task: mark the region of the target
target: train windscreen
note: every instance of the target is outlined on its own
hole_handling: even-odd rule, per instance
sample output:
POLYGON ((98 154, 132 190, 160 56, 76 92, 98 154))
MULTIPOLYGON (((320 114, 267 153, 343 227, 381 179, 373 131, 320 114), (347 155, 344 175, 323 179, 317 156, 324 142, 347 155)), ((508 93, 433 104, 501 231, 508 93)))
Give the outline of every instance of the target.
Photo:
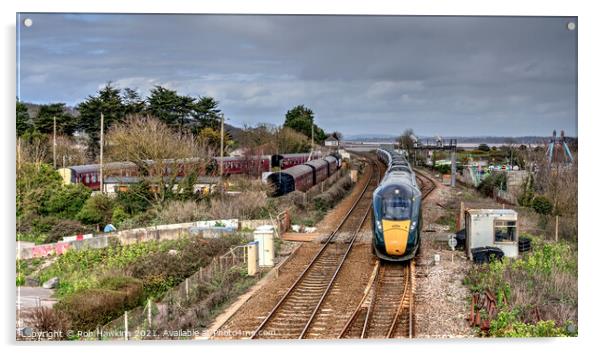
POLYGON ((412 214, 412 192, 401 186, 391 186, 382 191, 381 196, 381 210, 382 218, 386 220, 407 220, 411 218, 412 214))

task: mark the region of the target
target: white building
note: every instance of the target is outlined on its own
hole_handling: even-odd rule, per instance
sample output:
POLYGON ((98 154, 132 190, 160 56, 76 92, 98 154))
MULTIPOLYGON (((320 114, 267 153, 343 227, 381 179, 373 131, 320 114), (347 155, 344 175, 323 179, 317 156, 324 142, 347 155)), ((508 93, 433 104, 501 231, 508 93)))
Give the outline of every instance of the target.
POLYGON ((496 247, 503 251, 504 256, 513 258, 517 257, 519 253, 518 246, 518 215, 516 211, 509 209, 466 209, 465 214, 466 240, 466 252, 469 259, 473 260, 471 249, 482 247, 496 247))

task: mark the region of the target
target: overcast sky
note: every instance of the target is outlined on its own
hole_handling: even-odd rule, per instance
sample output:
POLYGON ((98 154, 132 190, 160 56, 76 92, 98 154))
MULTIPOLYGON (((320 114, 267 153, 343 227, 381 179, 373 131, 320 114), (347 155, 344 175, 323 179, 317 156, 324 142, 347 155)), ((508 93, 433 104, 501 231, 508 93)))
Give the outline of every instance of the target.
POLYGON ((576 18, 446 17, 289 16, 32 14, 20 14, 18 28, 17 93, 22 101, 38 103, 59 102, 75 105, 111 80, 118 88, 133 87, 145 96, 154 85, 162 85, 187 95, 215 97, 227 117, 236 125, 264 122, 282 124, 286 110, 303 103, 314 111, 317 124, 328 131, 338 130, 347 135, 364 134, 398 134, 410 126, 420 135, 550 135, 553 129, 564 130, 570 135, 577 135, 576 93, 577 75, 577 30, 569 31, 566 25, 576 18), (32 27, 22 25, 25 18, 33 19, 32 27))

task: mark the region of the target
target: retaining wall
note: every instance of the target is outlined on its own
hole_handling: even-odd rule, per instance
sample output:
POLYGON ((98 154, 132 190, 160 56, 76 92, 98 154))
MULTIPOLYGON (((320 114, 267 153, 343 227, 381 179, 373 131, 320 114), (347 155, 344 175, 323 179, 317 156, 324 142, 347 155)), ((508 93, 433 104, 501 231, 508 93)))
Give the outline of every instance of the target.
POLYGON ((65 238, 65 241, 54 243, 38 245, 32 245, 25 243, 17 243, 17 258, 22 259, 27 259, 45 257, 55 254, 59 255, 64 253, 68 250, 78 250, 88 248, 103 248, 109 246, 109 238, 117 239, 120 243, 125 245, 139 242, 171 240, 191 234, 200 235, 205 238, 219 238, 226 234, 231 234, 240 229, 254 229, 261 225, 275 225, 271 220, 248 220, 228 219, 223 220, 202 221, 176 224, 162 225, 150 227, 118 231, 113 233, 102 234, 89 238, 78 240, 71 236, 65 238))

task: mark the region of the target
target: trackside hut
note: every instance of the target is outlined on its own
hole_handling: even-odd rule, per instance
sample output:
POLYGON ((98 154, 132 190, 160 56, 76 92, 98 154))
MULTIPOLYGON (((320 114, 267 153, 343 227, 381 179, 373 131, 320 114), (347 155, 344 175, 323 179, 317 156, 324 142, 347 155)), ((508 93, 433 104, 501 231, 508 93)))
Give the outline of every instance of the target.
POLYGON ((519 253, 518 246, 518 215, 516 211, 509 209, 466 209, 465 214, 466 238, 466 252, 469 259, 473 260, 472 250, 481 247, 496 247, 503 251, 504 256, 513 258, 517 257, 519 253))

